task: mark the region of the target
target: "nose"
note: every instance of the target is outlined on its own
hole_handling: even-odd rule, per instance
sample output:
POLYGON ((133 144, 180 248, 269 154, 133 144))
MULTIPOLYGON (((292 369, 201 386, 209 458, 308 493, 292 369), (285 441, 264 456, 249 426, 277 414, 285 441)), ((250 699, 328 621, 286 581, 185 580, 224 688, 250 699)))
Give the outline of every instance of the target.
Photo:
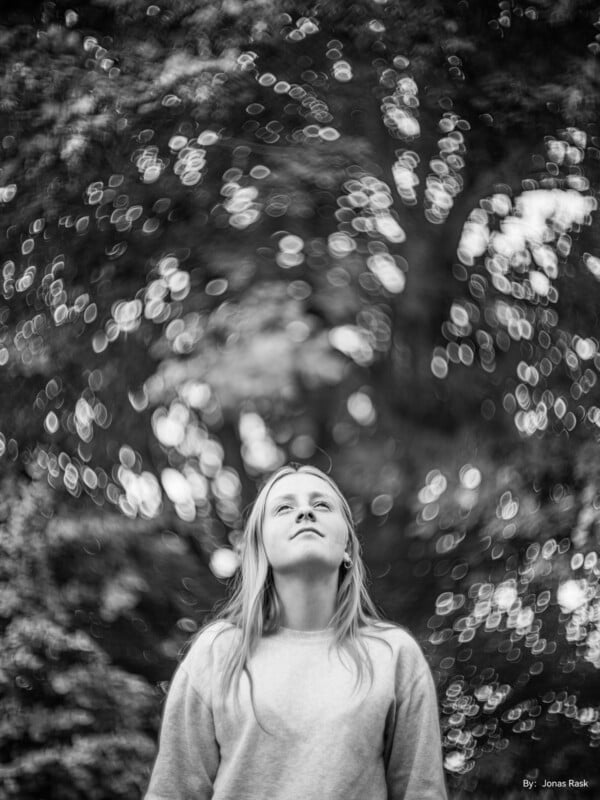
POLYGON ((297 524, 305 519, 309 521, 314 522, 316 518, 314 512, 309 506, 305 508, 302 508, 297 512, 296 519, 297 524))

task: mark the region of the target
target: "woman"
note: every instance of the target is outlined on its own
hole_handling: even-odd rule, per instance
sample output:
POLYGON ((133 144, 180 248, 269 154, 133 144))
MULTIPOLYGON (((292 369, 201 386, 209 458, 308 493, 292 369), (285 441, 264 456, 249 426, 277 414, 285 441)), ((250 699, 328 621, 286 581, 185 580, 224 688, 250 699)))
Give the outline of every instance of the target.
POLYGON ((442 767, 438 713, 432 676, 417 643, 402 628, 382 622, 366 591, 364 569, 348 503, 332 480, 315 467, 283 467, 270 478, 257 497, 245 529, 236 590, 216 621, 201 630, 175 675, 164 709, 159 751, 145 800, 443 800, 446 796, 442 767))

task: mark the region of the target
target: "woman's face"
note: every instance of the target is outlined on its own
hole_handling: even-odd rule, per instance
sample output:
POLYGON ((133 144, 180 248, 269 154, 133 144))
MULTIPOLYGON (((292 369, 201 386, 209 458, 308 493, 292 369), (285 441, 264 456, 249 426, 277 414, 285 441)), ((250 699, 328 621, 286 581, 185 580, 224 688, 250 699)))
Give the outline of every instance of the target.
POLYGON ((308 568, 312 573, 337 571, 343 559, 349 531, 340 500, 334 489, 324 479, 309 473, 298 472, 284 476, 275 482, 267 494, 262 532, 262 539, 268 561, 274 572, 279 574, 305 572, 308 568))

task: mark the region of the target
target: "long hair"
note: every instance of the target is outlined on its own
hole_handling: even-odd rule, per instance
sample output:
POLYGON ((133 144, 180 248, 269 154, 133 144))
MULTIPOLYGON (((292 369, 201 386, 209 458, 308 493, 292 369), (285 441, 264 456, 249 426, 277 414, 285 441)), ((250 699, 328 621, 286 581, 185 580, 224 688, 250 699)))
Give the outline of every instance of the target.
POLYGON ((240 567, 233 581, 231 597, 212 619, 226 621, 240 632, 235 636, 222 672, 223 688, 232 689, 236 698, 242 673, 247 672, 252 693, 252 682, 248 667, 249 658, 261 638, 277 631, 280 625, 281 609, 262 539, 262 531, 268 494, 275 483, 285 476, 301 473, 313 475, 328 483, 339 499, 348 529, 347 550, 352 560, 351 565, 340 565, 335 611, 330 624, 334 634, 333 641, 341 655, 345 651, 357 667, 357 687, 362 680, 366 669, 372 681, 373 669, 362 631, 382 620, 367 591, 365 567, 361 558, 361 548, 356 533, 349 504, 334 481, 317 467, 306 466, 284 466, 270 476, 260 491, 252 507, 245 526, 242 542, 240 567))
POLYGON ((361 547, 354 526, 350 506, 335 482, 325 473, 313 466, 284 466, 271 475, 258 494, 247 519, 242 540, 240 567, 233 580, 231 596, 212 619, 225 621, 238 630, 225 662, 222 675, 223 687, 233 689, 236 698, 242 673, 247 672, 252 687, 252 680, 248 670, 250 656, 261 638, 277 631, 281 621, 281 606, 275 590, 271 568, 263 544, 262 533, 267 497, 274 484, 287 475, 301 473, 315 476, 329 484, 339 500, 348 529, 348 541, 346 549, 352 560, 351 565, 341 564, 339 574, 335 610, 330 625, 333 630, 333 641, 341 655, 345 651, 357 667, 356 686, 361 683, 366 669, 372 681, 373 669, 364 638, 368 628, 382 619, 368 593, 366 583, 366 572, 361 556, 361 547))

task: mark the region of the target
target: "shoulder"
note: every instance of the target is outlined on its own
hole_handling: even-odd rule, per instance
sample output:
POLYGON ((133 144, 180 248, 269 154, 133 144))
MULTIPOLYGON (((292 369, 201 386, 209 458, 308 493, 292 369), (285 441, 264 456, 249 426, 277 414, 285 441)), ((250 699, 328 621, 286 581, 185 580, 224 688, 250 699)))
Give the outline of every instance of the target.
POLYGON ((396 664, 397 671, 407 680, 411 682, 431 673, 422 650, 414 636, 405 628, 394 623, 384 621, 374 623, 363 631, 366 640, 374 643, 371 652, 375 646, 375 642, 379 642, 388 650, 396 664))
POLYGON ((381 621, 376 621, 361 630, 364 635, 377 638, 383 641, 387 641, 393 648, 401 648, 410 651, 420 651, 420 647, 412 634, 404 627, 399 624, 383 620, 381 621))
POLYGON ((239 637, 239 629, 227 621, 218 620, 205 625, 189 644, 182 663, 188 671, 195 672, 200 667, 205 667, 215 661, 219 661, 221 657, 232 648, 239 637))

